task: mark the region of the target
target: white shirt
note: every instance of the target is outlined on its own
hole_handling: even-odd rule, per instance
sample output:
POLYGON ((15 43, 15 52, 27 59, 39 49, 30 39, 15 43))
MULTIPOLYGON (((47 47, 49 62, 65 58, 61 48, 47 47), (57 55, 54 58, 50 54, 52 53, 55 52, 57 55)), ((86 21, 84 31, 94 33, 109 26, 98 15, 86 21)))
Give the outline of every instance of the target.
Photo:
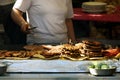
POLYGON ((10 4, 15 2, 15 0, 0 0, 0 5, 2 6, 10 4))
POLYGON ((73 16, 72 1, 70 0, 17 0, 14 6, 14 8, 16 8, 24 12, 28 11, 28 14, 29 22, 32 26, 37 27, 33 32, 34 33, 29 34, 28 37, 27 42, 30 43, 66 43, 68 41, 67 28, 65 23, 65 19, 68 18, 72 18, 73 16))

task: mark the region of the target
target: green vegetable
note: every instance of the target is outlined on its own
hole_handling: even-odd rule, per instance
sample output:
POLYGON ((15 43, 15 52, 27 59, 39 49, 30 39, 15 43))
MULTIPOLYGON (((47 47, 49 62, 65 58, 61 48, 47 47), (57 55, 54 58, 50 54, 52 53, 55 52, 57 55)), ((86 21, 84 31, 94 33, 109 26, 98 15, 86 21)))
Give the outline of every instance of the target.
POLYGON ((109 69, 109 66, 106 64, 102 64, 101 67, 101 69, 109 69))
POLYGON ((95 68, 95 66, 96 65, 92 64, 88 67, 91 68, 95 68))
POLYGON ((101 69, 101 67, 102 63, 98 63, 100 64, 95 65, 96 70, 97 69, 101 69))
POLYGON ((95 64, 90 65, 89 68, 102 69, 109 69, 109 65, 104 63, 99 63, 95 65, 95 64))

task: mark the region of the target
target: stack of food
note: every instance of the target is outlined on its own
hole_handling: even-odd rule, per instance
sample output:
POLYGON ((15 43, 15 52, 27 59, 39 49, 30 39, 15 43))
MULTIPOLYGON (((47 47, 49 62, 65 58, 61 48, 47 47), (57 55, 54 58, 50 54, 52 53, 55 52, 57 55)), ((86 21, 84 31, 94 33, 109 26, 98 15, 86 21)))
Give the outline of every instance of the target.
POLYGON ((81 51, 83 55, 84 54, 89 57, 102 57, 103 56, 102 51, 102 43, 96 41, 84 40, 83 39, 82 43, 81 43, 76 44, 77 47, 78 45, 81 51))

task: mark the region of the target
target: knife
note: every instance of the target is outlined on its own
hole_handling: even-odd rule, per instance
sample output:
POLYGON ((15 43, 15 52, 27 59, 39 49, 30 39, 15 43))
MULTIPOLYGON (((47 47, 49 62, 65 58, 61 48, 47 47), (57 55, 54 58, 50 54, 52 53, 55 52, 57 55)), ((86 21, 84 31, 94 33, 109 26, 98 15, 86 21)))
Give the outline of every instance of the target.
POLYGON ((32 30, 38 28, 36 27, 31 27, 27 30, 32 30))

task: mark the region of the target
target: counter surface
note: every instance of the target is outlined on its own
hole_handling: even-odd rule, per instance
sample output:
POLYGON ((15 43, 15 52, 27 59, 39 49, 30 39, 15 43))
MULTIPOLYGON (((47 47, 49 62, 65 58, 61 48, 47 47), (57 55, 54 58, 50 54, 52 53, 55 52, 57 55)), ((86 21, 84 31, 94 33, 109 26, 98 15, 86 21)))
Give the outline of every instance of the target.
POLYGON ((104 62, 110 65, 116 66, 117 68, 116 72, 120 72, 120 60, 91 60, 75 61, 65 60, 61 60, 57 59, 59 60, 0 60, 3 62, 7 62, 11 65, 8 66, 7 72, 22 72, 20 73, 26 72, 28 73, 29 72, 33 73, 36 72, 34 73, 38 72, 36 73, 43 72, 57 72, 57 73, 61 72, 65 72, 69 73, 70 71, 70 73, 77 72, 75 73, 84 72, 89 72, 88 67, 90 65, 93 63, 96 63, 96 61, 99 62, 104 62))
POLYGON ((13 73, 15 74, 11 73, 9 73, 4 76, 0 76, 0 80, 119 80, 120 78, 120 73, 116 73, 115 75, 111 76, 93 76, 88 73, 31 73, 33 74, 26 73, 28 74, 24 73, 26 74, 22 73, 13 73))

